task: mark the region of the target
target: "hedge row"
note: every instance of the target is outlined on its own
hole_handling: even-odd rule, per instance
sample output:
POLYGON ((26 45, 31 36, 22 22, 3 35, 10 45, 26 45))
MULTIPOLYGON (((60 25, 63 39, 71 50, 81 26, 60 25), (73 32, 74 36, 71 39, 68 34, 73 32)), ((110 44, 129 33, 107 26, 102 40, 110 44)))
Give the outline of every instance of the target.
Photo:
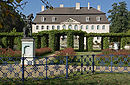
MULTIPOLYGON (((121 39, 121 48, 124 48, 125 44, 126 46, 126 41, 125 36, 130 37, 130 34, 122 33, 89 33, 89 34, 80 30, 81 31, 75 30, 52 30, 50 31, 45 31, 37 33, 33 33, 33 37, 35 40, 35 47, 38 48, 48 47, 49 46, 53 51, 61 49, 60 48, 60 36, 63 35, 67 35, 67 47, 72 47, 73 49, 74 45, 74 35, 78 35, 79 37, 79 51, 83 51, 84 49, 84 37, 86 37, 86 44, 87 42, 86 47, 87 51, 91 51, 94 49, 92 48, 93 42, 93 37, 102 36, 103 38, 103 49, 109 48, 109 46, 108 37, 117 36, 123 37, 121 39), (47 43, 49 42, 49 44, 47 43), (48 40, 49 38, 49 41, 48 40)), ((21 50, 21 40, 23 33, 14 32, 14 33, 12 32, 10 33, 0 33, 0 35, 1 39, 0 37, 1 42, 0 43, 1 43, 3 48, 8 48, 6 47, 13 48, 12 45, 17 45, 17 50, 21 50)))

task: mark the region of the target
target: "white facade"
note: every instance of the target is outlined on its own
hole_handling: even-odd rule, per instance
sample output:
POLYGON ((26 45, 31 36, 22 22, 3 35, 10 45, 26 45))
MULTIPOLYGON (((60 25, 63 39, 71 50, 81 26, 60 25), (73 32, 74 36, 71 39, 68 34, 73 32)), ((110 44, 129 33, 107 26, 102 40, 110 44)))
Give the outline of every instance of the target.
MULTIPOLYGON (((39 31, 52 30, 60 30, 64 29, 69 30, 67 29, 76 30, 80 30, 84 31, 88 33, 109 33, 109 24, 79 24, 81 23, 76 21, 72 19, 71 20, 73 21, 69 22, 68 20, 64 22, 61 22, 61 24, 35 24, 37 25, 33 24, 32 27, 32 32, 34 33, 38 33, 39 31)), ((93 43, 94 41, 94 44, 96 40, 99 44, 101 41, 101 37, 94 37, 93 43)), ((85 41, 84 44, 86 41, 85 39, 85 41)))

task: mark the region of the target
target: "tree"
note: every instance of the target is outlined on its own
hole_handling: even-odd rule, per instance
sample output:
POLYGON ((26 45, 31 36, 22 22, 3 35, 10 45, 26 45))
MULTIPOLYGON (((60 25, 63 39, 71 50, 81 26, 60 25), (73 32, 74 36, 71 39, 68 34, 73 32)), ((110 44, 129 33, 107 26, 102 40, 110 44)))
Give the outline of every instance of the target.
MULTIPOLYGON (((21 15, 22 15, 24 14, 20 13, 19 12, 17 9, 18 7, 22 9, 24 8, 22 6, 26 5, 28 2, 26 2, 22 3, 20 2, 24 0, 0 0, 0 32, 9 32, 14 29, 15 27, 16 31, 21 32, 23 28, 25 25, 23 19, 22 20, 21 15)), ((45 4, 47 9, 53 9, 53 8, 50 3, 46 0, 41 0, 43 4, 45 4)))
POLYGON ((125 32, 128 30, 128 11, 126 5, 127 5, 126 2, 119 2, 119 4, 115 3, 112 5, 113 9, 108 11, 108 13, 109 13, 111 14, 107 17, 109 18, 111 23, 110 28, 110 32, 116 33, 125 32))
POLYGON ((18 2, 14 2, 14 0, 4 0, 0 1, 0 32, 9 32, 14 29, 13 28, 17 29, 16 30, 16 31, 21 32, 23 28, 24 24, 24 22, 22 18, 21 17, 20 13, 19 13, 17 9, 16 11, 16 9, 18 5, 17 3, 20 3, 21 0, 15 0, 18 2))

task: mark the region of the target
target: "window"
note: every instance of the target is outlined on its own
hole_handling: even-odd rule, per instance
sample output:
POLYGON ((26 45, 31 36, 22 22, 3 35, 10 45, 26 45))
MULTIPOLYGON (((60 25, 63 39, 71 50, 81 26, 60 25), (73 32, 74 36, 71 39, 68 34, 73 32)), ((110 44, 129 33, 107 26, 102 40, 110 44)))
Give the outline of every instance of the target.
POLYGON ((80 28, 83 29, 83 25, 82 24, 80 28))
POLYGON ((92 31, 94 29, 94 25, 92 25, 91 27, 92 31))
POLYGON ((41 22, 44 22, 46 19, 47 18, 41 17, 41 22))
POLYGON ((52 26, 52 30, 56 29, 55 28, 55 26, 52 26))
POLYGON ((56 20, 56 18, 54 17, 52 17, 52 22, 55 22, 56 20))
POLYGON ((102 29, 105 29, 105 25, 104 26, 103 24, 102 29))
POLYGON ((65 25, 61 26, 64 28, 62 29, 66 29, 66 26, 65 25))
POLYGON ((101 17, 97 16, 99 17, 96 17, 97 22, 98 21, 101 21, 101 17))
POLYGON ((41 29, 44 29, 44 26, 41 26, 41 29))
POLYGON ((88 29, 88 25, 87 24, 86 29, 88 29))
POLYGON ((57 26, 57 30, 60 30, 60 26, 57 26))
POLYGON ((78 28, 77 24, 76 26, 75 24, 74 29, 77 30, 78 28))
POLYGON ((39 28, 39 26, 36 26, 37 31, 39 28))
POLYGON ((97 25, 97 31, 99 29, 99 25, 97 25))
POLYGON ((72 25, 70 25, 69 24, 68 29, 72 29, 72 25))
POLYGON ((86 22, 89 22, 90 18, 88 17, 86 17, 86 22))
POLYGON ((47 30, 49 30, 49 26, 47 26, 47 30))

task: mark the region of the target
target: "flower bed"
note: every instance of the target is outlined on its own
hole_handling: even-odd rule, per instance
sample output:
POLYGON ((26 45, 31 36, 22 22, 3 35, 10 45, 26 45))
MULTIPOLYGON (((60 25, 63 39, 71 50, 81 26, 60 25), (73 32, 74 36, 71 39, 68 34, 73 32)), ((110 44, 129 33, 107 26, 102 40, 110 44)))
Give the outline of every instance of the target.
POLYGON ((47 53, 51 53, 52 51, 52 49, 51 48, 45 47, 46 48, 35 49, 36 55, 37 56, 41 56, 47 53))

